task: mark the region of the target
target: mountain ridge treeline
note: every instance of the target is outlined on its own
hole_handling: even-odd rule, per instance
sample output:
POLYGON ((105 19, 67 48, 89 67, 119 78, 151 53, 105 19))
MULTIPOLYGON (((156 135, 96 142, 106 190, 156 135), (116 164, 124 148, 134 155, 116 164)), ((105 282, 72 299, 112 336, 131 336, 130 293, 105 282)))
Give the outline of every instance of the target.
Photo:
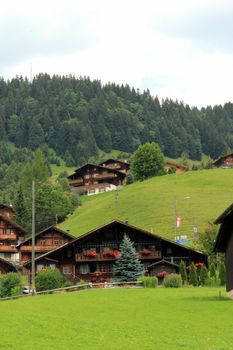
POLYGON ((233 149, 233 104, 229 102, 221 106, 208 107, 199 109, 180 102, 167 99, 159 101, 158 97, 153 97, 148 90, 141 92, 126 85, 119 85, 112 83, 102 85, 100 81, 96 80, 91 81, 88 77, 78 78, 71 76, 50 76, 46 74, 39 74, 30 83, 27 78, 17 77, 7 81, 0 79, 0 123, 1 141, 12 142, 17 148, 34 150, 45 145, 52 149, 66 161, 67 165, 80 165, 98 154, 98 148, 108 153, 113 149, 129 153, 133 152, 139 145, 149 141, 158 143, 166 157, 177 158, 183 154, 194 160, 200 160, 202 152, 214 159, 233 149))

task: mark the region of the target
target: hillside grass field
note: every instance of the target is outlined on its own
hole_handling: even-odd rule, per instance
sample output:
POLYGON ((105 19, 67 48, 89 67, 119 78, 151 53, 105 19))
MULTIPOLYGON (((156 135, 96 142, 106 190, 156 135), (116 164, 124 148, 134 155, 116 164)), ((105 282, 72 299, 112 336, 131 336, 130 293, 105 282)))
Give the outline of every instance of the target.
POLYGON ((96 289, 63 294, 29 297, 11 301, 5 301, 1 303, 2 320, 0 349, 37 350, 91 349, 112 350, 140 350, 174 350, 179 349, 192 350, 232 350, 233 338, 232 325, 233 303, 225 297, 227 293, 221 288, 213 288, 199 287, 195 288, 165 289, 166 288, 147 289, 96 289), (221 297, 218 296, 221 290, 221 297))
POLYGON ((129 223, 157 234, 170 239, 174 239, 175 234, 174 225, 174 202, 176 202, 176 212, 181 218, 181 226, 178 230, 178 235, 187 235, 191 240, 193 237, 193 229, 194 225, 198 225, 198 231, 203 232, 211 221, 217 218, 233 201, 233 169, 213 169, 209 170, 192 171, 179 175, 175 174, 151 178, 151 179, 125 186, 121 190, 100 194, 94 196, 82 197, 82 205, 62 223, 58 226, 65 230, 69 229, 72 234, 77 236, 96 228, 112 220, 117 219, 124 221, 127 219, 129 223))

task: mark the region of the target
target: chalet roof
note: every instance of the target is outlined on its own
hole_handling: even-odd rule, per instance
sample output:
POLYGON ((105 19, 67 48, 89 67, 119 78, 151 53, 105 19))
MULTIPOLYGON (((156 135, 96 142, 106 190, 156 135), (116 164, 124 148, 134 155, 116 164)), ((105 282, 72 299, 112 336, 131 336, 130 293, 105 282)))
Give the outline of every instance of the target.
POLYGON ((222 156, 213 162, 212 165, 214 165, 214 166, 219 164, 220 163, 225 159, 228 157, 233 157, 233 153, 229 153, 229 154, 222 156))
POLYGON ((187 166, 183 164, 179 164, 175 162, 168 160, 166 160, 164 161, 165 165, 171 166, 175 166, 174 167, 182 169, 187 171, 189 170, 188 166, 187 166))
POLYGON ((9 266, 16 271, 17 271, 16 266, 11 262, 5 259, 0 257, 0 262, 1 262, 9 266))
POLYGON ((26 231, 22 226, 18 224, 13 220, 1 214, 0 215, 0 219, 1 219, 6 222, 10 224, 13 227, 18 229, 24 233, 26 233, 26 231))
POLYGON ((2 203, 0 203, 0 209, 7 209, 12 211, 13 213, 14 211, 14 210, 12 206, 11 205, 7 205, 2 203))
POLYGON ((90 167, 94 168, 98 168, 102 170, 105 170, 109 172, 113 172, 118 175, 122 177, 122 176, 125 177, 126 175, 122 172, 118 170, 103 166, 90 163, 87 163, 82 166, 76 169, 74 173, 72 173, 69 177, 68 175, 68 179, 72 179, 73 176, 86 170, 85 169, 85 168, 90 167))
MULTIPOLYGON (((69 238, 71 238, 73 241, 75 238, 75 237, 67 232, 60 229, 54 225, 52 225, 39 232, 35 234, 35 238, 36 236, 37 238, 41 235, 50 230, 53 229, 58 232, 69 238)), ((32 236, 29 236, 29 237, 17 245, 17 247, 18 247, 24 244, 32 239, 32 236)))
POLYGON ((214 224, 221 224, 215 243, 214 247, 214 251, 219 252, 220 252, 224 251, 229 237, 229 231, 225 229, 224 230, 223 224, 224 224, 230 221, 232 222, 232 227, 233 225, 233 202, 214 222, 214 224))
POLYGON ((152 264, 147 266, 147 268, 152 268, 150 267, 158 265, 162 264, 165 264, 170 266, 179 267, 179 265, 168 261, 163 259, 157 262, 152 263, 152 264))
MULTIPOLYGON (((99 230, 118 224, 141 232, 151 237, 160 239, 161 240, 169 243, 187 251, 191 251, 198 254, 205 256, 207 255, 202 252, 192 248, 186 247, 175 242, 171 240, 166 239, 161 236, 159 236, 147 231, 129 224, 127 224, 119 220, 114 220, 110 222, 97 228, 90 231, 78 237, 72 241, 65 244, 38 257, 34 260, 36 261, 40 259, 48 256, 53 253, 63 249, 70 245, 72 245, 77 242, 82 240, 82 239, 92 235, 99 231, 99 230)), ((29 262, 27 264, 31 262, 29 260, 29 262)))
POLYGON ((111 162, 115 162, 120 163, 125 165, 129 165, 127 166, 131 165, 127 162, 119 160, 112 158, 110 158, 98 164, 101 166, 106 163, 111 162))

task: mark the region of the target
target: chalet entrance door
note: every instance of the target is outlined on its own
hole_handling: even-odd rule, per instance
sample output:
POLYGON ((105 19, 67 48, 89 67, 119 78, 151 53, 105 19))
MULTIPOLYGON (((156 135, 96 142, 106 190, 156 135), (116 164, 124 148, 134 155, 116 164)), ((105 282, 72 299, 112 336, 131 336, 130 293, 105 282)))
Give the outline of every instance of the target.
POLYGON ((97 270, 97 264, 95 263, 90 263, 89 268, 90 266, 90 273, 95 273, 97 270))

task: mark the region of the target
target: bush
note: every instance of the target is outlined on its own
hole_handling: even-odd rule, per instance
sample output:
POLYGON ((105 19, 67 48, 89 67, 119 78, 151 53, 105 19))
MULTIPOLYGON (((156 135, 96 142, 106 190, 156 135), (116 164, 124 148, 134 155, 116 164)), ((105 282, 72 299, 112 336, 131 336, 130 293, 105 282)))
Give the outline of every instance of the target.
POLYGON ((198 284, 197 276, 196 267, 193 262, 192 262, 189 275, 189 284, 194 285, 192 286, 197 286, 198 284))
POLYGON ((182 287, 182 280, 181 275, 177 274, 171 274, 169 275, 164 278, 164 283, 163 281, 164 287, 169 288, 177 288, 182 287))
POLYGON ((22 287, 20 286, 16 286, 12 288, 11 291, 11 296, 18 296, 22 294, 22 287))
POLYGON ((69 287, 74 285, 74 283, 73 283, 69 280, 65 280, 62 285, 62 287, 69 287))
POLYGON ((219 287, 221 284, 221 280, 217 277, 208 277, 205 281, 205 286, 212 287, 219 287))
POLYGON ((185 284, 186 280, 187 282, 187 277, 186 266, 183 260, 181 260, 179 266, 179 273, 181 276, 183 284, 185 284))
POLYGON ((140 281, 142 281, 143 286, 146 288, 153 288, 157 287, 158 283, 158 280, 156 276, 143 276, 138 279, 140 281))
POLYGON ((36 290, 39 291, 48 290, 52 289, 61 288, 64 282, 64 278, 58 269, 50 270, 49 268, 48 270, 44 270, 39 272, 36 276, 35 278, 36 290))
POLYGON ((15 288, 16 288, 20 289, 20 293, 21 293, 22 287, 21 280, 21 276, 17 273, 13 272, 9 272, 1 277, 0 282, 0 296, 3 297, 8 297, 12 295, 12 291, 14 294, 15 288))
POLYGON ((205 265, 202 265, 200 271, 200 283, 203 287, 206 283, 207 278, 208 280, 208 273, 207 269, 205 265))
POLYGON ((224 261, 221 261, 219 268, 219 278, 221 282, 221 285, 225 285, 226 283, 226 270, 224 261))

